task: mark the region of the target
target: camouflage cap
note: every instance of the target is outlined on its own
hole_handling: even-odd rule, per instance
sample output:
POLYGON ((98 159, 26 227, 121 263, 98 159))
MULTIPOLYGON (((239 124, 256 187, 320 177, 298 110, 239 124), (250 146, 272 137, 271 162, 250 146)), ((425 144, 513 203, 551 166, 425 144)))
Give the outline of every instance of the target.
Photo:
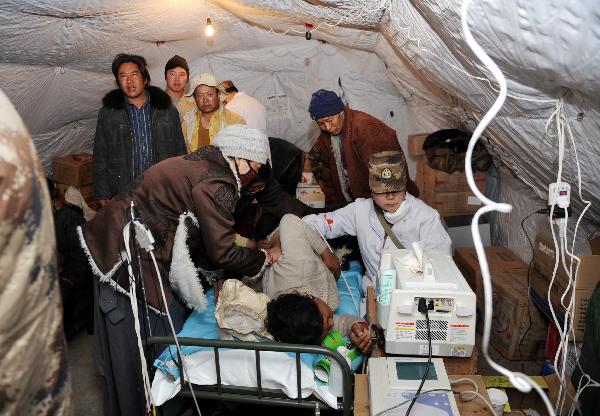
POLYGON ((369 161, 369 185, 372 192, 377 193, 398 192, 406 189, 407 175, 407 168, 405 159, 403 153, 398 151, 383 151, 370 156, 369 161))

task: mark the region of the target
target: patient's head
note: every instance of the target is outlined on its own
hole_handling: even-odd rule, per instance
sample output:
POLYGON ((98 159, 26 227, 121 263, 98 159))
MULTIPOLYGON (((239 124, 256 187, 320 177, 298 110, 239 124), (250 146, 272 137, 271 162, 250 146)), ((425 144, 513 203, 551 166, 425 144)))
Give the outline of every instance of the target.
POLYGON ((321 299, 295 293, 281 295, 268 303, 266 325, 268 332, 279 342, 313 345, 317 345, 321 344, 326 335, 330 332, 333 327, 333 313, 329 307, 321 299))

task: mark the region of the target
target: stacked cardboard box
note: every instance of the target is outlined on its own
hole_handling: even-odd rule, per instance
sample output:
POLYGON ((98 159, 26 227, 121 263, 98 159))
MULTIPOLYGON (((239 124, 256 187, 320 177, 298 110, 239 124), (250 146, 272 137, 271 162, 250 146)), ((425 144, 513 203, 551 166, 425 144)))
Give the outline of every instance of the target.
POLYGON ((92 155, 85 153, 58 157, 53 160, 53 178, 58 192, 63 196, 70 186, 78 188, 86 202, 90 205, 94 200, 94 192, 92 170, 92 155))
MULTIPOLYGON (((450 174, 431 168, 423 156, 417 162, 417 172, 421 172, 418 176, 422 181, 420 187, 422 199, 431 206, 439 211, 442 216, 451 216, 468 214, 476 212, 480 208, 481 204, 479 200, 470 190, 465 173, 456 171, 450 174)), ((486 175, 482 173, 474 173, 475 182, 481 191, 485 190, 486 175)))
MULTIPOLYGON (((421 192, 421 199, 440 212, 441 216, 453 216, 474 213, 481 205, 480 201, 474 195, 470 190, 465 173, 456 171, 450 174, 442 171, 435 170, 428 165, 422 146, 428 134, 416 134, 408 136, 408 153, 417 159, 415 181, 421 192)), ((474 178, 479 189, 483 191, 485 189, 486 175, 482 173, 475 173, 474 178)))
MULTIPOLYGON (((550 314, 548 302, 548 292, 550 287, 550 300, 555 313, 561 324, 564 317, 565 309, 562 305, 561 299, 564 294, 564 304, 568 305, 572 294, 572 283, 565 272, 565 268, 561 261, 558 266, 556 276, 552 282, 553 271, 555 264, 555 246, 552 238, 542 234, 537 234, 534 249, 534 258, 532 267, 531 280, 532 297, 546 314, 550 314)), ((574 328, 576 341, 582 341, 585 329, 585 319, 588 304, 596 286, 600 281, 600 255, 578 255, 581 261, 576 278, 576 286, 574 312, 574 328)), ((572 273, 575 274, 575 266, 572 273)))
MULTIPOLYGON (((543 357, 543 346, 546 338, 547 324, 542 314, 528 299, 527 282, 527 265, 506 248, 502 247, 486 247, 486 254, 492 280, 493 311, 491 336, 490 341, 493 346, 508 359, 526 359, 543 357)), ((478 327, 482 328, 484 308, 484 292, 479 263, 474 248, 460 248, 456 250, 455 262, 477 295, 478 327)))
POLYGON ((416 157, 425 155, 425 151, 423 149, 423 144, 430 133, 420 133, 418 134, 413 134, 408 136, 407 143, 407 147, 409 155, 416 157))
MULTIPOLYGON (((478 300, 482 291, 482 281, 479 262, 475 249, 471 247, 456 248, 454 260, 472 289, 476 292, 478 300)), ((518 257, 507 248, 500 246, 491 246, 485 248, 486 258, 489 266, 492 273, 497 270, 527 270, 527 265, 518 257)))
POLYGON ((316 181, 312 172, 312 168, 309 159, 305 156, 305 160, 302 174, 296 190, 296 198, 297 198, 304 203, 314 208, 323 208, 325 205, 325 196, 320 187, 316 181))

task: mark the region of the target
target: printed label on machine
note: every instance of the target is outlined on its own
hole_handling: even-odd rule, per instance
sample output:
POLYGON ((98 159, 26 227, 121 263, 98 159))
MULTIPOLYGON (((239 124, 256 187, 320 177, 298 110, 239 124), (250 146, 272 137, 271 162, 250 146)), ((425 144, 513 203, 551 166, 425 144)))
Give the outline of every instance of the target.
POLYGON ((415 322, 396 322, 393 329, 395 334, 395 340, 414 340, 416 331, 415 322))
POLYGON ((450 350, 450 356, 453 357, 466 357, 466 348, 463 346, 452 346, 450 350))
MULTIPOLYGON (((429 353, 429 345, 427 344, 423 345, 420 345, 419 348, 419 355, 428 355, 429 353)), ((432 355, 439 355, 439 351, 440 347, 439 345, 431 345, 432 355)))
POLYGON ((447 339, 449 343, 462 344, 468 343, 469 339, 468 337, 470 325, 468 324, 449 324, 447 332, 447 339))

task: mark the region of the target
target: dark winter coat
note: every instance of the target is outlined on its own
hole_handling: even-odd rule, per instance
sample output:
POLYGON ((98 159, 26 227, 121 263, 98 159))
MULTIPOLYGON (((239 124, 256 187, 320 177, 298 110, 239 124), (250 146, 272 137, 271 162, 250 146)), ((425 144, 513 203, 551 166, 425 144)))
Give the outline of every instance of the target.
MULTIPOLYGON (((380 120, 364 112, 344 107, 345 120, 341 132, 346 163, 350 190, 353 198, 369 198, 371 194, 369 186, 368 161, 371 155, 379 152, 393 150, 402 152, 397 136, 395 131, 380 120)), ((329 133, 321 132, 311 154, 317 160, 311 160, 313 167, 320 166, 320 172, 315 172, 326 198, 326 206, 332 209, 344 206, 348 203, 344 197, 337 169, 337 164, 331 142, 331 137, 329 133)), ((415 196, 419 195, 418 189, 412 180, 407 179, 407 191, 415 196)))
MULTIPOLYGON (((103 105, 98 115, 94 146, 93 170, 95 199, 110 199, 127 188, 134 178, 133 171, 133 151, 134 135, 126 106, 126 97, 120 89, 116 89, 107 93, 103 100, 103 105)), ((151 127, 155 158, 155 163, 168 158, 185 154, 186 150, 177 109, 172 107, 170 97, 163 91, 157 87, 147 86, 145 90, 149 93, 151 108, 151 127)))

